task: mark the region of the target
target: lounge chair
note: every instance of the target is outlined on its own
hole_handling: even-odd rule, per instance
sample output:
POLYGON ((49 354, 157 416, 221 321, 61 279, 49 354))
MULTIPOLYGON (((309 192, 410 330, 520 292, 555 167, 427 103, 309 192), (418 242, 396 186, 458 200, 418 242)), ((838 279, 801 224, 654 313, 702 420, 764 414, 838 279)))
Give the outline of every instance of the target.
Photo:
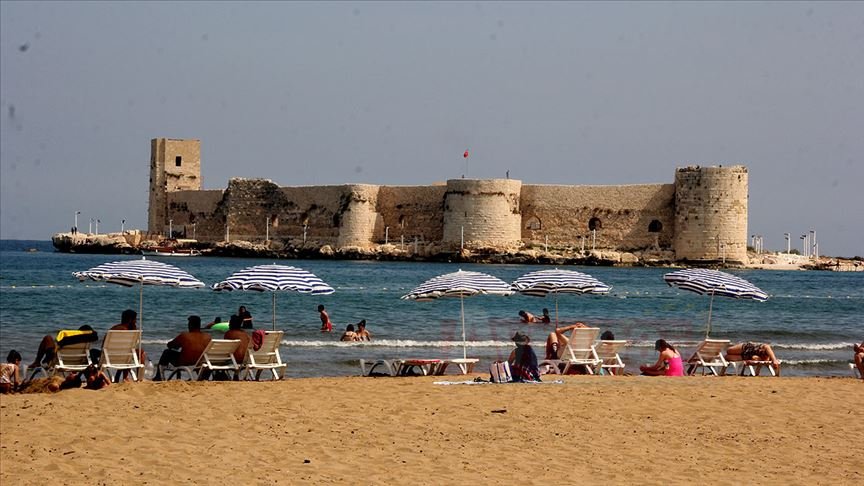
POLYGON ((92 362, 90 356, 90 341, 81 343, 71 344, 57 348, 53 360, 49 363, 43 366, 32 368, 30 371, 29 381, 35 378, 37 374, 41 372, 44 376, 48 377, 58 374, 65 375, 72 372, 79 372, 85 370, 92 362))
POLYGON ((598 370, 603 361, 599 358, 595 349, 595 342, 600 333, 600 328, 576 328, 571 331, 567 348, 561 358, 556 360, 543 360, 538 363, 541 369, 547 364, 551 373, 558 373, 567 374, 570 369, 574 366, 584 366, 587 374, 593 374, 598 370))
POLYGON ((400 359, 384 359, 370 360, 360 359, 361 375, 364 376, 380 376, 384 375, 389 376, 397 376, 402 360, 400 359), (377 368, 382 371, 375 372, 376 367, 377 368))
POLYGON ((142 335, 142 330, 109 330, 106 334, 103 342, 99 366, 100 371, 105 371, 110 375, 110 370, 128 370, 132 377, 133 381, 143 380, 143 373, 140 373, 144 366, 140 361, 138 352, 142 335))
MULTIPOLYGON (((743 360, 741 361, 732 361, 728 362, 735 368, 735 372, 741 376, 753 376, 759 376, 763 367, 768 369, 772 377, 773 376, 780 376, 780 365, 775 369, 772 362, 769 360, 743 360), (739 365, 740 367, 740 371, 738 371, 739 365)), ((782 364, 782 360, 778 360, 781 364, 782 364)))
POLYGON ((707 369, 715 376, 726 375, 730 363, 725 359, 724 354, 730 345, 730 340, 705 339, 697 347, 693 354, 686 362, 688 375, 695 375, 698 368, 701 368, 703 377, 706 373, 707 369))
POLYGON ((400 361, 397 371, 397 376, 401 376, 432 375, 442 363, 442 360, 438 359, 404 359, 400 361))
POLYGON ((432 370, 432 374, 437 375, 444 375, 449 365, 455 365, 459 371, 459 374, 466 375, 472 373, 475 366, 479 361, 479 359, 473 358, 459 358, 457 359, 442 359, 436 368, 432 370))
POLYGON ((236 362, 233 354, 240 345, 241 340, 212 339, 197 361, 195 365, 174 366, 174 365, 160 366, 160 375, 167 381, 173 378, 181 379, 183 371, 187 373, 191 380, 205 380, 214 371, 234 372, 234 377, 238 375, 241 366, 236 362))
POLYGON ((258 351, 254 350, 251 339, 242 365, 246 379, 252 379, 253 374, 256 381, 260 379, 261 373, 268 370, 273 373, 274 380, 278 380, 283 378, 287 367, 282 361, 279 349, 284 333, 283 331, 265 331, 265 335, 262 343, 258 351))
POLYGON ((599 368, 599 374, 621 375, 624 372, 625 364, 621 359, 619 355, 619 350, 626 346, 626 340, 601 340, 595 346, 596 353, 602 362, 599 368))

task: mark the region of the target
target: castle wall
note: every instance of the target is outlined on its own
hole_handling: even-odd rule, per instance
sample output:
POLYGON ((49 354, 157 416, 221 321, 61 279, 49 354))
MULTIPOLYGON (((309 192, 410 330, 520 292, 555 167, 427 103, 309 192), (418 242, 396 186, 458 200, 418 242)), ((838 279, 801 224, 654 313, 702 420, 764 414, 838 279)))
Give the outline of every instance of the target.
POLYGON ((521 246, 521 224, 520 199, 521 181, 508 179, 477 180, 465 179, 448 180, 444 197, 443 244, 458 248, 463 237, 466 245, 475 247, 490 246, 521 246))
POLYGON ((224 190, 204 190, 200 191, 182 191, 167 193, 168 207, 168 213, 172 222, 171 226, 178 237, 189 238, 195 238, 201 241, 214 242, 224 239, 224 214, 220 206, 224 194, 224 190))
MULTIPOLYGON (((389 239, 391 243, 401 242, 403 235, 406 246, 416 240, 423 243, 432 242, 436 243, 441 241, 443 237, 443 209, 444 195, 447 188, 443 184, 434 186, 381 186, 379 190, 377 211, 382 216, 382 223, 384 227, 389 227, 389 239)), ((376 241, 384 242, 384 234, 377 234, 376 241)))
POLYGON ((156 234, 166 234, 168 227, 167 222, 171 217, 168 210, 168 194, 177 191, 196 191, 201 189, 200 160, 200 140, 156 138, 151 140, 150 185, 150 195, 148 209, 148 232, 156 234))
POLYGON ((340 196, 339 219, 339 232, 336 245, 340 247, 354 246, 369 247, 376 238, 376 234, 383 231, 383 224, 381 216, 376 212, 379 186, 357 184, 345 186, 343 192, 340 196))
POLYGON ((682 167, 676 170, 675 181, 676 234, 674 245, 677 260, 706 261, 721 261, 747 263, 748 171, 744 166, 718 167, 697 167, 682 167))
POLYGON ((675 230, 674 207, 675 186, 671 184, 651 184, 606 186, 533 185, 522 185, 521 198, 521 237, 525 243, 542 244, 548 239, 550 245, 580 247, 584 236, 586 249, 590 249, 596 236, 596 248, 612 248, 622 250, 653 247, 668 248, 672 245, 675 230), (595 218, 596 233, 592 235, 590 222, 595 218))

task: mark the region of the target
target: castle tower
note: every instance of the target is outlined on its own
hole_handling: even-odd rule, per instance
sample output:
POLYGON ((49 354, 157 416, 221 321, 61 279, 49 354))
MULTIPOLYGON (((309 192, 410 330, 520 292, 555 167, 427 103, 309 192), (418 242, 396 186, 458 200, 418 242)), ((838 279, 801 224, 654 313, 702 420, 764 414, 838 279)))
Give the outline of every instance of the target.
POLYGON ((521 246, 521 218, 520 203, 522 182, 518 180, 506 179, 475 180, 465 179, 453 179, 447 181, 447 189, 444 197, 443 244, 458 248, 463 237, 466 247, 495 246, 521 246))
POLYGON ((158 138, 151 141, 150 186, 148 212, 148 232, 152 234, 167 234, 169 214, 167 193, 186 190, 201 190, 200 155, 200 140, 190 139, 176 139, 158 138))
POLYGON ((745 166, 709 167, 690 166, 677 169, 675 179, 675 231, 674 244, 676 259, 681 260, 709 262, 747 263, 748 195, 748 170, 745 166))

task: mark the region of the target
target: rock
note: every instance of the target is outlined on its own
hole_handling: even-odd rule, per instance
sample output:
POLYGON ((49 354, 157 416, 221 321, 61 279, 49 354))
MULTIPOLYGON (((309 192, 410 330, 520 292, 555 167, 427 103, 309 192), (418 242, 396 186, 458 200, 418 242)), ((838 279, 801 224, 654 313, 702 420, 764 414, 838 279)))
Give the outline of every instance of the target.
POLYGON ((335 252, 334 251, 330 245, 324 245, 319 249, 319 253, 324 256, 331 257, 333 256, 335 252))

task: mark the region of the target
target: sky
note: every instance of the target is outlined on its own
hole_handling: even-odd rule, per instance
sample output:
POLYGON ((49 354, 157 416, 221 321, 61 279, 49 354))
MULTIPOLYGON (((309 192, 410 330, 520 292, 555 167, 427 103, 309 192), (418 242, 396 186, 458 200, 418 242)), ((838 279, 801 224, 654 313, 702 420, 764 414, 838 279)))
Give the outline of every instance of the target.
POLYGON ((202 145, 202 180, 205 189, 224 189, 230 177, 266 178, 284 186, 355 183, 391 185, 425 185, 453 178, 516 178, 530 184, 594 185, 673 182, 676 166, 744 164, 750 171, 749 234, 762 235, 765 249, 786 249, 784 233, 792 233, 792 247, 801 250, 800 234, 815 230, 821 255, 864 255, 864 2, 671 3, 507 2, 212 2, 0 2, 0 239, 49 239, 54 232, 69 231, 79 210, 79 228, 87 229, 91 217, 101 221, 100 232, 146 227, 151 138, 200 138, 202 145))

